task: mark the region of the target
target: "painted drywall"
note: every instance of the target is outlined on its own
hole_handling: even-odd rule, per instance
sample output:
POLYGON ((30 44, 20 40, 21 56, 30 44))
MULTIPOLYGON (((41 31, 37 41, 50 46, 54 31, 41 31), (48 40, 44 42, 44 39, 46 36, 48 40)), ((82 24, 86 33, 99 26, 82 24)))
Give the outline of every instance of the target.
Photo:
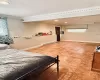
POLYGON ((81 25, 77 25, 67 26, 63 26, 62 29, 64 30, 65 34, 63 35, 62 36, 61 40, 66 41, 66 40, 69 41, 74 41, 87 42, 93 42, 100 43, 100 24, 89 24, 88 27, 87 31, 83 33, 75 33, 67 32, 67 29, 70 28, 84 28, 87 26, 81 25))
POLYGON ((11 45, 12 48, 20 49, 24 49, 32 47, 34 47, 48 43, 55 42, 56 42, 55 27, 55 25, 46 24, 42 23, 36 23, 38 22, 32 23, 34 22, 28 23, 23 23, 21 20, 17 19, 12 19, 8 18, 8 25, 10 34, 14 41, 14 44, 11 45), (48 31, 52 31, 53 34, 52 35, 44 36, 35 36, 36 33, 41 32, 50 32, 48 31), (30 39, 26 39, 23 37, 30 37, 30 39), (16 37, 18 38, 13 38, 16 37))

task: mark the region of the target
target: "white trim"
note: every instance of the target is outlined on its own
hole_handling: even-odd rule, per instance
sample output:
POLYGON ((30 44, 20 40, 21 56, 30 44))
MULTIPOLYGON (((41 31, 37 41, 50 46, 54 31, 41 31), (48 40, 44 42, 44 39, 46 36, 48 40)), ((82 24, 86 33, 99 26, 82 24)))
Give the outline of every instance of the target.
POLYGON ((53 13, 40 15, 32 16, 24 17, 23 19, 24 21, 22 22, 27 22, 36 21, 49 20, 56 19, 60 18, 58 19, 62 18, 66 18, 75 17, 82 16, 95 15, 100 14, 100 6, 94 6, 96 7, 92 7, 80 9, 72 10, 68 11, 60 12, 53 13))
POLYGON ((27 50, 40 47, 44 45, 42 44, 35 46, 23 49, 21 50, 27 50))
POLYGON ((35 46, 23 49, 21 50, 27 50, 37 48, 47 44, 55 43, 57 41, 50 41, 52 42, 48 42, 35 46))
POLYGON ((50 44, 57 42, 58 41, 53 41, 49 42, 43 43, 43 45, 50 44))
MULTIPOLYGON (((21 50, 27 50, 37 48, 47 44, 49 44, 57 42, 58 41, 53 41, 49 42, 39 45, 27 48, 21 50)), ((92 43, 100 43, 100 42, 90 41, 82 41, 70 40, 60 40, 63 41, 68 41, 79 42, 92 43)))
MULTIPOLYGON (((27 50, 37 48, 47 44, 49 44, 57 42, 58 41, 53 41, 45 43, 39 45, 27 48, 21 50, 27 50)), ((100 42, 90 41, 83 41, 71 40, 60 40, 63 41, 68 41, 79 42, 92 43, 100 43, 100 42)))
POLYGON ((82 33, 86 32, 87 29, 67 29, 67 32, 76 33, 82 33))
POLYGON ((63 41, 68 41, 79 42, 90 43, 100 43, 100 42, 92 41, 83 41, 71 40, 60 40, 63 41))

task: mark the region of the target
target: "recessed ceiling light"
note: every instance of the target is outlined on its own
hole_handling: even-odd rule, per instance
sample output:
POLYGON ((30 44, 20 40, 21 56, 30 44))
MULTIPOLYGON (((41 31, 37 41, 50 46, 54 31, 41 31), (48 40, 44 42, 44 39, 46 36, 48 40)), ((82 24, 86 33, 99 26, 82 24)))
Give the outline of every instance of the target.
POLYGON ((0 4, 9 4, 7 0, 0 0, 0 4))
POLYGON ((69 22, 64 22, 67 23, 69 22))
POLYGON ((55 20, 53 21, 58 22, 60 20, 55 20))

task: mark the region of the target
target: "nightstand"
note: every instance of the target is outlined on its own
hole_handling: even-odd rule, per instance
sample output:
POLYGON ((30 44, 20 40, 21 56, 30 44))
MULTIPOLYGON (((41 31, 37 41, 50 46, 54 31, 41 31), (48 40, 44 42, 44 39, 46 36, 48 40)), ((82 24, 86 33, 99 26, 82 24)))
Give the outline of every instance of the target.
POLYGON ((90 70, 96 71, 100 71, 100 51, 98 50, 97 50, 94 52, 92 64, 92 69, 90 70))

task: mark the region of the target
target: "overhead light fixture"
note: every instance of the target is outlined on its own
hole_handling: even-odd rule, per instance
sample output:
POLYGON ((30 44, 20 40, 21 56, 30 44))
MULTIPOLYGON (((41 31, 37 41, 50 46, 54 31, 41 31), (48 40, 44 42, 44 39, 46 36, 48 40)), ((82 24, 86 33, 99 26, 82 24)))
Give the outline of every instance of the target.
POLYGON ((69 22, 64 22, 67 23, 69 22))
POLYGON ((58 22, 60 20, 55 20, 53 21, 58 22))
POLYGON ((8 1, 9 0, 0 0, 0 4, 9 4, 8 1))

